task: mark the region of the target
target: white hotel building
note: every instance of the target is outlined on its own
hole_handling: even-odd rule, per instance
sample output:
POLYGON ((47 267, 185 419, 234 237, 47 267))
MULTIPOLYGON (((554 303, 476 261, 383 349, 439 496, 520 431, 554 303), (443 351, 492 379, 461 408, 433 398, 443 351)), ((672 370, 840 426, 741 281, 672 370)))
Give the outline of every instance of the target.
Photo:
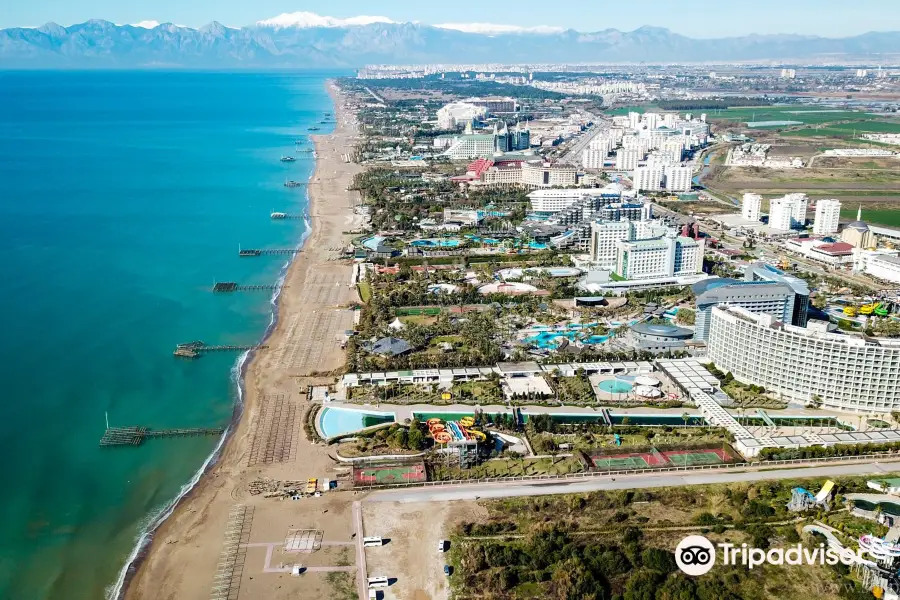
POLYGON ((665 236, 661 238, 619 242, 617 252, 616 273, 627 280, 675 277, 698 274, 702 272, 704 248, 704 240, 694 240, 694 238, 665 236))
POLYGON ((823 199, 816 202, 814 226, 813 232, 817 235, 824 235, 837 232, 839 223, 841 207, 841 201, 834 199, 823 199))
POLYGON ((708 344, 708 357, 720 369, 731 373, 739 381, 760 386, 787 399, 804 405, 817 395, 824 408, 867 413, 882 413, 900 409, 900 340, 873 338, 827 332, 827 324, 813 321, 805 328, 783 323, 766 314, 755 314, 736 306, 720 306, 713 309, 708 344))

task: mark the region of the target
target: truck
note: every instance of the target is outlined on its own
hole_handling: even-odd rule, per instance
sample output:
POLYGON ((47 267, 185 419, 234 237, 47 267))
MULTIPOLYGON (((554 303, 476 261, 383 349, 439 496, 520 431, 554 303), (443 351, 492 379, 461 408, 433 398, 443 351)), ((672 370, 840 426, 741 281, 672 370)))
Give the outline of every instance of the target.
POLYGON ((317 478, 309 478, 307 482, 306 493, 310 495, 314 494, 317 490, 318 481, 317 478))

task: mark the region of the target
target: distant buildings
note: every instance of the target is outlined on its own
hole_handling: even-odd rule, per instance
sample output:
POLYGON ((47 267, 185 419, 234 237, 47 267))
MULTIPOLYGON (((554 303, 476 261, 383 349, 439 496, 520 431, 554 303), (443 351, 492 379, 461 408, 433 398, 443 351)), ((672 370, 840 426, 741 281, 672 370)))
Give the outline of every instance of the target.
POLYGON ((616 274, 627 280, 634 280, 669 277, 696 274, 702 272, 704 241, 690 238, 666 236, 661 238, 619 242, 617 254, 616 274))
POLYGON ((467 124, 486 115, 487 110, 484 106, 480 106, 467 102, 458 102, 445 105, 437 111, 438 128, 447 130, 457 128, 458 126, 467 124))
POLYGON ((773 229, 788 231, 795 228, 801 228, 805 226, 806 216, 808 201, 806 194, 800 193, 792 193, 780 198, 770 200, 769 221, 769 227, 773 229))
POLYGON ((781 71, 781 78, 790 79, 794 79, 796 76, 796 69, 783 68, 781 71))
POLYGON ((633 181, 633 188, 637 191, 659 191, 662 187, 662 183, 663 171, 662 167, 650 166, 638 167, 634 170, 633 181))
POLYGON ((637 149, 621 148, 616 151, 616 159, 615 166, 617 170, 632 171, 636 169, 639 161, 643 158, 644 154, 637 149))
POLYGON ((674 192, 689 192, 692 188, 692 182, 693 172, 691 166, 668 166, 664 168, 664 175, 665 189, 674 192))
POLYGON ((746 220, 756 222, 760 220, 762 196, 754 193, 744 193, 742 203, 741 217, 746 220))
POLYGON ((816 235, 824 235, 837 232, 840 218, 841 202, 835 199, 823 199, 816 202, 814 226, 813 230, 816 235))

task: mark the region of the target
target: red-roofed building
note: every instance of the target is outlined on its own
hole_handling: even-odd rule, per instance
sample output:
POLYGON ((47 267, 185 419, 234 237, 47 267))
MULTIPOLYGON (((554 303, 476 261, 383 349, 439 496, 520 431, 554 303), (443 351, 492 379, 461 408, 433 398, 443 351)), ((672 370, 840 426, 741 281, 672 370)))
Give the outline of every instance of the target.
POLYGON ((845 242, 837 242, 835 243, 826 243, 814 246, 808 253, 809 258, 835 266, 839 266, 853 263, 853 252, 854 246, 845 242))

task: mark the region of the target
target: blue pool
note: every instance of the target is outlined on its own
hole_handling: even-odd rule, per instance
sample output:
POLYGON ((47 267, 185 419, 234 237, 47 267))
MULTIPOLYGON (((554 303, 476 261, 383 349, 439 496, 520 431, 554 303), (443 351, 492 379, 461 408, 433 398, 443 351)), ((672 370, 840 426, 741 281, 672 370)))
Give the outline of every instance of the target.
POLYGON ((425 239, 415 240, 409 243, 411 246, 422 247, 456 247, 461 243, 459 239, 449 238, 451 239, 425 239))
POLYGON ((319 413, 319 427, 323 435, 327 438, 345 434, 378 424, 395 422, 394 413, 384 413, 340 408, 326 407, 319 413))
POLYGON ((540 250, 548 248, 547 244, 535 242, 530 242, 528 245, 529 248, 534 249, 540 250))
POLYGON ((362 245, 368 249, 375 251, 379 245, 386 239, 382 236, 373 236, 362 241, 362 245))
POLYGON ((571 341, 578 339, 587 344, 600 344, 606 342, 610 336, 604 335, 592 335, 585 337, 581 330, 593 327, 596 323, 588 324, 570 324, 564 329, 554 329, 544 326, 535 326, 533 329, 541 331, 535 335, 524 338, 524 342, 529 343, 539 348, 548 349, 557 347, 561 341, 561 338, 565 338, 571 341))
POLYGON ((476 235, 470 234, 466 234, 465 237, 476 243, 482 243, 490 245, 495 245, 500 243, 500 240, 492 238, 482 238, 476 235))
POLYGON ((630 383, 617 379, 602 380, 598 385, 599 389, 608 393, 615 394, 621 394, 630 392, 633 387, 630 383))

